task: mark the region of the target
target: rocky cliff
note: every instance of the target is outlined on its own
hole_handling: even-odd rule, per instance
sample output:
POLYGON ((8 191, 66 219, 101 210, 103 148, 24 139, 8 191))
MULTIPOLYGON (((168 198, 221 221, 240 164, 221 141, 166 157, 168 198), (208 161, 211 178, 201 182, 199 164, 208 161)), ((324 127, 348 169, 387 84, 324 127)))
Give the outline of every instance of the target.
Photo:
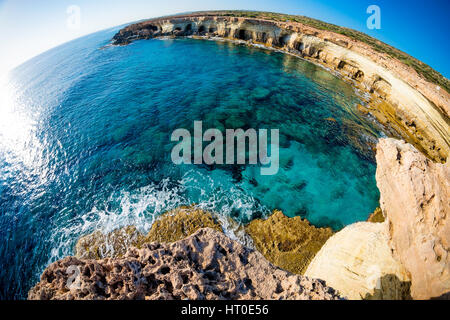
POLYGON ((377 146, 377 165, 376 180, 381 195, 380 200, 381 208, 372 219, 382 223, 362 222, 348 226, 331 237, 313 259, 304 275, 322 279, 342 294, 352 299, 415 299, 448 298, 450 290, 450 220, 449 213, 450 173, 449 164, 437 164, 432 162, 411 145, 399 140, 390 138, 380 140, 377 146))
POLYGON ((411 299, 410 289, 411 281, 408 272, 393 256, 388 241, 388 236, 383 223, 359 222, 346 227, 328 240, 312 261, 305 272, 306 276, 325 280, 327 284, 334 287, 343 295, 351 299, 365 299, 400 300, 411 299))
POLYGON ((67 257, 50 265, 41 276, 41 280, 29 293, 28 298, 32 300, 63 299, 302 299, 310 299, 331 300, 340 298, 332 288, 326 286, 324 282, 289 273, 270 264, 259 252, 249 249, 227 237, 223 233, 204 227, 185 239, 170 244, 156 243, 144 244, 141 249, 133 248, 128 251, 123 258, 95 260, 67 257), (71 279, 71 272, 75 272, 75 277, 71 279))
POLYGON ((424 79, 412 68, 386 54, 377 51, 369 45, 341 34, 319 29, 297 22, 286 22, 252 18, 223 16, 205 13, 167 17, 149 20, 125 27, 114 36, 113 43, 117 45, 124 45, 138 39, 148 39, 164 36, 195 36, 214 39, 219 38, 238 40, 244 43, 255 44, 293 54, 323 65, 341 74, 358 88, 368 93, 368 104, 363 108, 407 141, 411 143, 435 161, 444 162, 450 151, 450 128, 449 124, 450 104, 450 94, 424 79))
POLYGON ((414 299, 426 299, 440 296, 450 291, 450 166, 448 162, 444 164, 436 164, 429 160, 412 146, 402 141, 391 139, 380 139, 377 150, 377 170, 376 175, 378 188, 380 189, 380 204, 386 219, 386 226, 390 244, 393 249, 394 255, 410 273, 412 282, 411 292, 414 299))

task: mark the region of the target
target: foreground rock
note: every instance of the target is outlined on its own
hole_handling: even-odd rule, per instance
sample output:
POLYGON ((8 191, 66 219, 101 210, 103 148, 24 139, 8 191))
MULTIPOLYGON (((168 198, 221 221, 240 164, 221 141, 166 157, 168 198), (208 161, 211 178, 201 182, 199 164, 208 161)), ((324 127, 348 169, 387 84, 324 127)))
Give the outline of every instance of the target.
POLYGON ((411 292, 414 299, 425 299, 440 296, 450 291, 450 203, 450 170, 449 163, 443 164, 437 164, 432 162, 410 145, 402 141, 391 139, 381 139, 378 145, 377 154, 377 170, 376 174, 377 184, 381 194, 380 201, 381 207, 387 221, 389 240, 395 255, 411 275, 412 283, 411 292))
POLYGON ((271 262, 277 266, 294 273, 303 274, 311 260, 327 240, 333 233, 330 228, 317 228, 311 225, 307 220, 297 216, 293 218, 286 217, 281 211, 276 210, 268 219, 264 220, 260 219, 254 220, 247 225, 245 229, 251 237, 256 248, 271 262))
POLYGON ((411 282, 408 274, 404 267, 393 258, 388 242, 388 237, 384 223, 359 222, 348 226, 331 237, 325 244, 310 264, 305 274, 309 277, 323 279, 328 284, 350 299, 384 299, 388 300, 397 299, 411 299, 410 290, 411 282))
POLYGON ((284 271, 273 266, 259 253, 245 247, 221 233, 209 228, 205 228, 182 240, 169 244, 152 243, 143 245, 142 249, 131 248, 123 258, 96 260, 84 260, 73 257, 67 257, 52 264, 42 274, 40 282, 29 291, 28 299, 34 300, 59 299, 323 299, 327 300, 340 298, 332 288, 327 287, 323 281, 310 279, 284 271), (73 283, 69 279, 68 269, 70 265, 79 270, 79 276, 73 283), (72 289, 67 288, 69 283, 72 289))
POLYGON ((147 235, 141 233, 133 226, 128 226, 117 229, 107 234, 97 231, 82 237, 78 240, 75 249, 75 256, 80 259, 94 259, 122 257, 129 247, 141 247, 144 243, 155 242, 173 242, 184 238, 190 235, 200 228, 210 227, 218 231, 222 230, 220 225, 215 221, 210 213, 197 208, 194 206, 183 206, 165 213, 155 221, 147 235))

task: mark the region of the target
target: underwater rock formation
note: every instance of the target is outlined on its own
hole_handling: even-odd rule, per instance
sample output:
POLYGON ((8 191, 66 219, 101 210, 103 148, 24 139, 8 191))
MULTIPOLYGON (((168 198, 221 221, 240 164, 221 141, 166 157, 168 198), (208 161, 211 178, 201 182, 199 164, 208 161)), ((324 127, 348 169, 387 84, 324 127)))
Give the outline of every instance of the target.
POLYGON ((67 257, 52 264, 42 274, 40 282, 29 291, 28 299, 33 300, 62 299, 302 299, 313 299, 328 300, 341 298, 332 288, 326 286, 324 282, 289 273, 273 266, 259 252, 249 249, 227 237, 222 233, 209 228, 204 228, 184 239, 170 244, 156 243, 144 244, 141 249, 131 248, 123 258, 88 260, 67 257), (79 277, 68 286, 69 275, 66 270, 71 266, 79 270, 79 277))
POLYGON ((155 242, 173 242, 184 238, 199 229, 207 227, 212 228, 218 231, 222 230, 221 226, 214 220, 210 213, 197 208, 194 206, 183 206, 167 212, 166 212, 155 221, 147 235, 142 234, 133 226, 129 226, 117 229, 107 234, 97 231, 82 237, 78 240, 75 249, 75 256, 80 259, 95 259, 120 257, 132 246, 140 248, 144 243, 155 242))
POLYGON ((381 223, 385 221, 385 219, 382 212, 381 208, 377 207, 372 214, 370 214, 369 218, 366 220, 369 222, 377 223, 381 223))
POLYGON ((408 273, 405 269, 392 255, 385 226, 381 223, 359 222, 350 225, 338 232, 329 239, 311 262, 304 274, 309 277, 321 279, 334 288, 341 294, 351 299, 384 299, 389 300, 396 299, 400 300, 411 299, 410 291, 411 283, 408 273))
POLYGON ((385 53, 379 52, 367 43, 327 30, 318 29, 300 22, 271 20, 223 15, 219 12, 203 12, 198 13, 153 19, 130 25, 120 30, 113 38, 113 44, 125 45, 135 40, 162 37, 194 36, 213 39, 224 38, 281 50, 304 58, 324 66, 342 75, 355 86, 368 94, 367 104, 364 109, 391 130, 414 145, 432 159, 439 162, 444 162, 450 152, 450 127, 448 121, 450 113, 450 94, 420 76, 413 68, 385 53))
POLYGON ((413 299, 426 299, 440 296, 450 291, 450 166, 448 162, 444 164, 433 163, 411 145, 399 140, 389 139, 381 139, 378 144, 376 157, 377 161, 376 181, 381 194, 380 204, 386 218, 390 245, 393 249, 394 254, 411 275, 412 284, 411 291, 413 299))
POLYGON ((333 233, 330 228, 317 228, 313 226, 306 220, 298 216, 291 218, 287 217, 280 210, 275 210, 273 214, 266 220, 258 219, 251 221, 245 228, 246 232, 250 235, 257 250, 263 254, 265 258, 277 266, 284 269, 297 274, 303 274, 309 263, 327 240, 333 233))
POLYGON ((197 208, 194 206, 189 207, 183 206, 170 211, 169 211, 155 221, 146 237, 144 238, 144 242, 173 242, 184 238, 192 234, 199 229, 208 227, 221 232, 222 230, 221 226, 215 221, 210 213, 197 208))

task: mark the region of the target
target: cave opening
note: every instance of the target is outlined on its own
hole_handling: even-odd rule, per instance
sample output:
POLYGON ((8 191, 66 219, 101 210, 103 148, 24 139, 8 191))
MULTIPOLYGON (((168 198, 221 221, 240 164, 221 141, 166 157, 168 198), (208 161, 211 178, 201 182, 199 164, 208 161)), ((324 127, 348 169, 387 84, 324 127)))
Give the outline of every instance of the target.
POLYGON ((346 64, 346 62, 341 60, 339 63, 337 68, 339 69, 343 69, 346 64))
POLYGON ((193 25, 190 24, 186 25, 185 30, 185 32, 190 32, 192 30, 192 26, 193 25))
POLYGON ((242 40, 246 40, 246 30, 244 29, 240 29, 238 33, 238 39, 242 40))
POLYGON ((364 73, 360 70, 359 70, 354 74, 353 78, 354 80, 361 81, 363 79, 364 75, 364 73))
POLYGON ((316 58, 319 59, 320 59, 320 58, 322 51, 323 50, 318 50, 316 54, 316 58))
POLYGON ((150 25, 152 24, 148 25, 145 27, 145 28, 152 31, 157 31, 158 29, 158 27, 154 25, 150 25))
POLYGON ((265 43, 267 40, 267 36, 266 32, 262 32, 261 37, 261 42, 265 43))
POLYGON ((280 47, 284 47, 288 42, 288 39, 289 35, 282 35, 284 36, 280 36, 278 40, 278 43, 280 47))
POLYGON ((209 33, 211 33, 215 32, 215 28, 211 27, 209 29, 209 33))
POLYGON ((198 33, 204 33, 206 31, 205 26, 201 25, 198 30, 198 33))

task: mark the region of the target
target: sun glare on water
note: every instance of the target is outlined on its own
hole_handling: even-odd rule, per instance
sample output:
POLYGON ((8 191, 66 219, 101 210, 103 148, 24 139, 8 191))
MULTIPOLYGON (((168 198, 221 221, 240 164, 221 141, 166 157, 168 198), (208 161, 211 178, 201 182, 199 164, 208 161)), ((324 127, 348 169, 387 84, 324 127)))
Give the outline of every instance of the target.
POLYGON ((16 163, 20 163, 30 169, 33 165, 34 153, 31 145, 36 146, 38 142, 33 130, 35 125, 34 121, 21 109, 16 96, 14 95, 15 91, 14 87, 9 80, 8 75, 0 75, 0 155, 5 161, 11 164, 16 163))

